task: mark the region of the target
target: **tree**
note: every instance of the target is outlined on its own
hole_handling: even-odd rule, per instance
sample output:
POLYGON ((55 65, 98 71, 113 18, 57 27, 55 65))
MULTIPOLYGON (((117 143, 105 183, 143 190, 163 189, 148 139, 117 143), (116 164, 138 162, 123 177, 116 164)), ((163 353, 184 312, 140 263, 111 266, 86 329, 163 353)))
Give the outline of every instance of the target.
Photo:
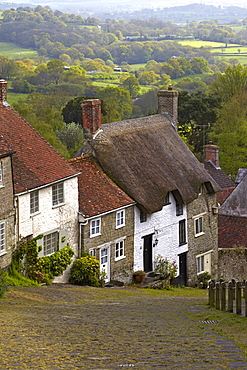
POLYGON ((228 101, 224 103, 217 113, 217 119, 213 127, 210 137, 216 145, 217 144, 220 148, 220 160, 222 169, 228 174, 232 176, 236 175, 238 168, 247 168, 247 95, 247 91, 234 96, 228 101))
POLYGON ((247 83, 247 66, 243 66, 240 64, 236 65, 230 66, 226 68, 225 73, 218 76, 217 80, 212 84, 212 91, 217 93, 218 94, 219 94, 223 101, 227 101, 228 100, 236 94, 239 93, 246 87, 247 83))
POLYGON ((203 146, 206 144, 211 125, 216 119, 216 111, 220 105, 220 101, 218 97, 212 94, 212 95, 200 92, 194 94, 190 94, 186 91, 179 92, 178 109, 179 133, 186 138, 189 145, 192 146, 195 153, 203 153, 203 146))
POLYGON ((129 92, 121 88, 117 87, 107 87, 100 90, 98 94, 98 98, 102 101, 103 123, 113 122, 122 120, 130 118, 132 110, 131 100, 129 92))
POLYGON ((79 125, 74 122, 71 122, 63 129, 58 130, 56 133, 57 136, 60 140, 67 148, 70 154, 70 157, 74 157, 73 156, 80 147, 83 140, 83 131, 82 126, 79 125))
POLYGON ((135 97, 137 96, 140 89, 140 85, 137 78, 131 75, 132 76, 127 77, 122 83, 122 88, 128 91, 129 91, 131 98, 135 97))
POLYGON ((154 71, 145 71, 140 75, 139 80, 140 84, 144 85, 148 85, 155 84, 159 81, 160 77, 161 76, 157 75, 154 71))

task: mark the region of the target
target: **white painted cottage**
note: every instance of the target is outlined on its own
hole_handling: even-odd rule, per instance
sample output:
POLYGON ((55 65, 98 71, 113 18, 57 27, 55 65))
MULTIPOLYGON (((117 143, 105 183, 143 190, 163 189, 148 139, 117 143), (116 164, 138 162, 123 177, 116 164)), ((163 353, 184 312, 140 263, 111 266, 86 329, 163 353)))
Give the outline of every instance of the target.
POLYGON ((6 100, 6 81, 0 79, 0 133, 13 150, 12 163, 16 220, 15 232, 16 238, 15 244, 21 238, 25 238, 30 239, 43 233, 43 238, 39 240, 42 249, 39 256, 49 255, 69 244, 74 251, 76 257, 78 253, 78 172, 74 170, 62 156, 42 137, 13 109, 9 105, 6 100))

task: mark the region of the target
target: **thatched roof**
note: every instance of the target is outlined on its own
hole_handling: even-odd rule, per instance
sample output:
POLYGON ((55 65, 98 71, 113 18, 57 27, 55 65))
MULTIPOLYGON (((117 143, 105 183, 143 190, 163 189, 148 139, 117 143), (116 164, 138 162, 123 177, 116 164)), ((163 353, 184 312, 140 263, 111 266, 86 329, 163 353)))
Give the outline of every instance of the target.
POLYGON ((191 152, 175 130, 168 119, 163 115, 154 115, 140 118, 102 125, 100 129, 93 138, 92 145, 96 156, 106 174, 147 212, 152 213, 162 209, 167 192, 172 191, 178 191, 184 204, 188 204, 198 197, 199 190, 202 183, 206 184, 210 192, 219 190, 217 185, 207 172, 191 152))

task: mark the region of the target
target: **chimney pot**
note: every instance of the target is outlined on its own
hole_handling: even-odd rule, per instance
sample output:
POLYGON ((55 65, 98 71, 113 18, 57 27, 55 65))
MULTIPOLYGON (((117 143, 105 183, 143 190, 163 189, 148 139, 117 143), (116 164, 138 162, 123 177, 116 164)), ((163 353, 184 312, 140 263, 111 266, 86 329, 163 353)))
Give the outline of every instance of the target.
POLYGON ((219 153, 219 147, 215 145, 213 145, 212 141, 209 141, 209 144, 205 145, 205 162, 209 162, 210 161, 218 168, 220 168, 219 153))
POLYGON ((0 103, 2 103, 6 102, 7 98, 7 81, 3 80, 5 79, 0 79, 0 103))
POLYGON ((172 85, 169 85, 168 90, 159 90, 158 93, 158 113, 160 114, 164 113, 168 113, 172 120, 176 130, 177 132, 178 126, 178 91, 174 90, 172 90, 172 85))
POLYGON ((98 99, 89 99, 84 101, 83 101, 81 105, 82 107, 82 126, 84 130, 84 131, 88 131, 92 134, 94 134, 101 126, 101 101, 98 99))

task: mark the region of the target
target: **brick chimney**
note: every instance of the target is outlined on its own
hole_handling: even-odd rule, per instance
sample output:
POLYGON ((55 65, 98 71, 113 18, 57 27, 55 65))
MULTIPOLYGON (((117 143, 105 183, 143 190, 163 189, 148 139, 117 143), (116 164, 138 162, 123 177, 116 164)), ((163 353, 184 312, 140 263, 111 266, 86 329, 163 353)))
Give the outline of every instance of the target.
POLYGON ((2 104, 6 103, 7 99, 7 83, 4 79, 0 79, 0 104, 2 104))
POLYGON ((205 145, 205 162, 207 162, 211 161, 216 167, 216 168, 220 168, 219 153, 219 147, 215 145, 213 145, 212 141, 209 141, 209 144, 205 145))
POLYGON ((173 90, 171 85, 169 85, 168 90, 159 90, 158 93, 158 113, 161 114, 168 114, 171 119, 174 126, 177 132, 178 126, 178 91, 173 90))
POLYGON ((98 99, 90 99, 83 101, 81 105, 82 107, 82 126, 84 130, 84 132, 89 132, 93 135, 101 126, 101 101, 98 99))

